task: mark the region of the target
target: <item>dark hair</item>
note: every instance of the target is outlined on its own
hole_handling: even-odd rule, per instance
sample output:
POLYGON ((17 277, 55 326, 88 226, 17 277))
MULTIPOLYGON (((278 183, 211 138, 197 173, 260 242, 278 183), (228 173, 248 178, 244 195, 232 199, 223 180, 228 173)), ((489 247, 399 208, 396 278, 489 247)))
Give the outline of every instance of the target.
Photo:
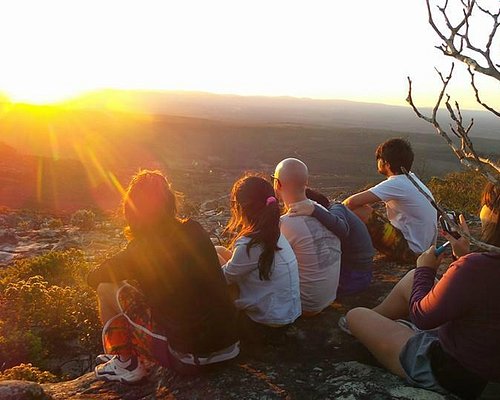
MULTIPOLYGON (((488 182, 485 187, 483 191, 481 202, 482 205, 486 205, 490 210, 496 213, 500 216, 500 188, 493 184, 488 182)), ((500 246, 500 221, 497 220, 496 222, 489 222, 483 225, 482 230, 482 240, 487 243, 496 246, 500 246)))
POLYGON ((279 225, 280 217, 280 208, 272 186, 268 181, 259 175, 251 174, 245 174, 242 178, 238 179, 233 185, 230 198, 231 202, 231 217, 225 231, 236 233, 233 243, 239 238, 243 236, 252 238, 247 245, 247 255, 253 246, 262 245, 263 249, 258 261, 259 277, 262 280, 269 280, 275 251, 281 249, 276 245, 280 236, 280 229, 279 225))
POLYGON ((159 229, 164 230, 178 221, 176 216, 177 212, 177 206, 176 195, 166 177, 160 171, 142 170, 135 174, 125 192, 123 199, 123 213, 128 226, 125 230, 128 240, 156 233, 159 229))
POLYGON ((390 169, 394 174, 401 174, 402 172, 401 167, 404 167, 409 172, 411 169, 414 158, 414 154, 411 145, 407 140, 400 138, 393 138, 379 145, 376 150, 375 153, 377 160, 381 159, 386 162, 389 163, 390 169))
POLYGON ((321 193, 310 188, 306 188, 306 189, 305 193, 307 198, 314 201, 319 204, 328 209, 330 206, 330 202, 326 196, 325 196, 321 193))

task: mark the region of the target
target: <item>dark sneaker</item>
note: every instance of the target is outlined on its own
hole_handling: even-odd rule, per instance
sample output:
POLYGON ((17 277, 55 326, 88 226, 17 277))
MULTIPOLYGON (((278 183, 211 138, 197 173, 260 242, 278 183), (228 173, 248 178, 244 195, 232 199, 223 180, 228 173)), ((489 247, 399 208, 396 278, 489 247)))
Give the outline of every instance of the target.
POLYGON ((149 374, 139 358, 135 356, 131 357, 128 361, 123 362, 116 356, 115 356, 105 363, 95 367, 95 372, 97 379, 108 381, 118 381, 124 383, 137 383, 149 374))

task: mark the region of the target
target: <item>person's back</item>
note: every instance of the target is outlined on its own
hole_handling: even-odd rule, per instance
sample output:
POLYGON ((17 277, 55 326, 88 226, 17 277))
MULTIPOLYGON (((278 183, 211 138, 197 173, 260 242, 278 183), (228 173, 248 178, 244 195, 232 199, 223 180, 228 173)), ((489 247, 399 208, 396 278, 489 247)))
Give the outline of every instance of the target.
POLYGON ((126 249, 105 263, 93 275, 92 280, 107 280, 112 276, 114 280, 133 279, 137 281, 142 292, 146 294, 146 299, 152 310, 154 320, 158 322, 168 338, 170 346, 179 353, 206 354, 228 346, 237 340, 236 327, 236 313, 229 296, 225 281, 220 269, 217 255, 208 235, 198 223, 192 220, 177 223, 176 227, 155 236, 131 241, 126 249))
POLYGON ((337 237, 314 218, 305 216, 291 217, 285 214, 281 218, 281 231, 290 243, 298 260, 300 283, 301 299, 303 312, 313 314, 321 311, 335 300, 339 281, 341 256, 340 241, 337 237))
MULTIPOLYGON (((401 231, 408 243, 409 247, 414 253, 418 254, 424 251, 431 245, 435 243, 437 235, 437 213, 433 206, 415 186, 405 174, 391 176, 369 190, 379 198, 386 203, 387 216, 392 225, 401 231)), ((428 188, 420 181, 416 175, 409 173, 415 182, 432 198, 432 194, 428 188)))
MULTIPOLYGON (((438 285, 428 294, 426 303, 416 303, 411 309, 411 319, 422 329, 439 327, 439 338, 443 349, 457 359, 463 366, 485 378, 495 381, 500 381, 500 317, 500 293, 498 289, 500 285, 500 255, 491 253, 472 253, 460 258, 451 265, 443 276, 438 285)), ((415 286, 425 277, 415 274, 415 286)), ((419 273, 434 273, 422 269, 419 273)), ((411 295, 418 296, 418 291, 411 295)))
POLYGON ((275 250, 273 264, 270 271, 269 280, 262 280, 258 266, 259 259, 263 251, 261 246, 256 246, 247 250, 247 246, 252 239, 248 237, 241 237, 236 242, 232 257, 222 268, 227 282, 237 284, 239 289, 239 297, 234 301, 237 308, 244 311, 252 321, 265 325, 282 326, 294 322, 301 314, 301 306, 297 260, 295 255, 290 245, 283 235, 280 235, 277 244, 279 250, 275 250))
POLYGON ((372 245, 370 236, 365 224, 349 209, 341 203, 335 203, 330 206, 329 211, 332 215, 342 216, 346 221, 349 228, 345 238, 340 238, 342 246, 342 250, 341 261, 342 267, 346 267, 352 270, 367 270, 371 269, 375 251, 372 245))

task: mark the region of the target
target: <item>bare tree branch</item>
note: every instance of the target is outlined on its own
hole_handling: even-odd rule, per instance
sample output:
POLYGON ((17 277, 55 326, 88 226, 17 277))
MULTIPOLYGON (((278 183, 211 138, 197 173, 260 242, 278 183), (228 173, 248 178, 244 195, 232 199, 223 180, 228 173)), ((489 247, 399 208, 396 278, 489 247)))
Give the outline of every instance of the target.
POLYGON ((437 132, 446 142, 463 165, 482 174, 491 182, 496 185, 500 185, 500 168, 492 161, 478 156, 469 137, 469 133, 473 125, 473 119, 467 128, 464 127, 462 115, 458 103, 456 103, 456 113, 450 103, 450 98, 447 94, 445 105, 448 111, 450 117, 454 123, 451 130, 460 139, 461 143, 460 148, 453 142, 449 135, 441 126, 437 119, 437 112, 440 106, 448 84, 452 77, 454 65, 453 64, 446 79, 438 70, 438 74, 443 84, 436 103, 430 117, 422 114, 418 109, 414 103, 412 95, 412 81, 408 76, 409 88, 408 95, 406 101, 410 104, 417 116, 435 127, 437 132))
POLYGON ((470 75, 471 79, 471 85, 474 91, 475 95, 476 101, 486 109, 494 114, 499 117, 500 117, 500 112, 491 107, 486 104, 480 99, 479 92, 475 84, 475 75, 471 69, 472 68, 468 67, 468 71, 470 75))
POLYGON ((456 59, 464 63, 474 70, 498 80, 500 80, 500 74, 499 65, 493 62, 490 51, 493 40, 500 25, 499 19, 500 13, 500 9, 495 13, 485 9, 477 4, 475 0, 461 1, 463 8, 463 17, 459 23, 454 26, 451 22, 447 14, 448 0, 445 3, 443 7, 437 6, 437 8, 444 18, 445 25, 447 30, 446 34, 436 24, 433 13, 431 9, 430 0, 426 0, 429 23, 443 43, 439 46, 435 46, 445 55, 456 59), (469 36, 470 18, 475 7, 486 15, 490 16, 493 21, 492 27, 484 50, 472 44, 469 36), (481 56, 486 61, 486 65, 481 65, 475 57, 463 54, 464 42, 468 49, 472 51, 477 56, 481 56), (459 38, 459 46, 457 49, 456 39, 459 38))
POLYGON ((419 191, 431 204, 435 208, 438 213, 449 225, 460 233, 460 234, 468 239, 470 243, 480 248, 491 252, 500 253, 500 248, 486 243, 476 239, 468 233, 464 231, 460 225, 456 224, 455 221, 448 217, 447 213, 437 204, 433 198, 426 193, 420 185, 415 180, 403 166, 401 169, 411 182, 419 191))

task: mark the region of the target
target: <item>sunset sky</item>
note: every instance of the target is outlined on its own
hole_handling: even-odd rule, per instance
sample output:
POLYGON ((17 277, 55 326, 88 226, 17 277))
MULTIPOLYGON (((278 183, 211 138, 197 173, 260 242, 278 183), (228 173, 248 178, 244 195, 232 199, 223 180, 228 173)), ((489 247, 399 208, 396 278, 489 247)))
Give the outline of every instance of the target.
MULTIPOLYGON (((98 0, 29 1, 17 0, 0 2, 0 90, 16 101, 46 102, 59 100, 100 88, 190 90, 247 95, 289 96, 343 99, 403 105, 407 90, 406 76, 410 75, 414 81, 416 102, 420 105, 433 105, 440 85, 433 67, 447 71, 451 62, 433 47, 440 43, 427 22, 424 0, 283 1, 273 0, 150 1, 98 0)), ((449 92, 466 108, 477 108, 468 84, 468 77, 462 65, 457 65, 455 78, 449 92)), ((483 98, 498 105, 498 82, 490 79, 480 81, 483 98)), ((481 23, 483 31, 474 32, 477 36, 486 38, 490 24, 481 23)), ((494 55, 500 60, 500 42, 496 39, 494 55)), ((498 0, 486 0, 481 3, 498 7, 498 0)))

